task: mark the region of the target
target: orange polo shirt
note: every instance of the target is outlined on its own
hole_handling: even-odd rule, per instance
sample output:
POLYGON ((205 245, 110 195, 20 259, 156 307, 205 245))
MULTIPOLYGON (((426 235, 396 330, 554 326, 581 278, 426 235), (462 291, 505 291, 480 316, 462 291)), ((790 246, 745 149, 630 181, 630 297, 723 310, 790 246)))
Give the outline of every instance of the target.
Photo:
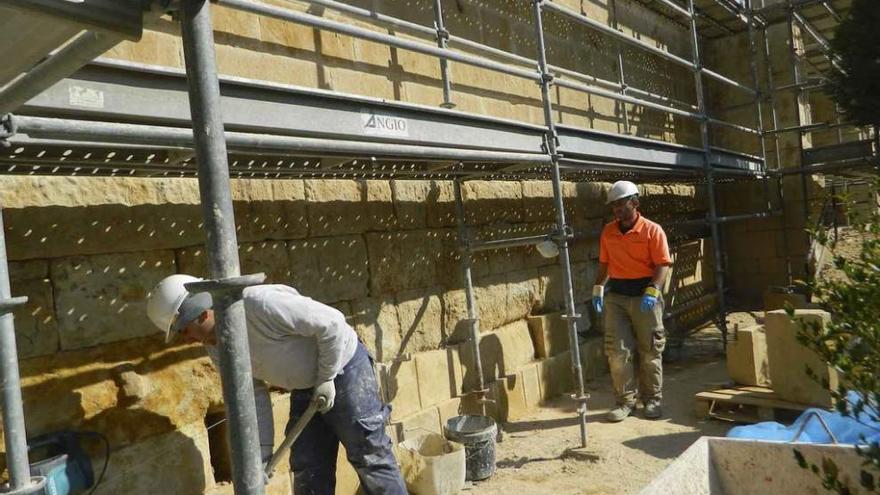
POLYGON ((661 226, 645 218, 640 214, 632 228, 624 234, 620 230, 618 219, 606 225, 601 233, 599 262, 608 264, 608 274, 611 279, 636 279, 652 277, 657 266, 672 264, 666 235, 661 226))

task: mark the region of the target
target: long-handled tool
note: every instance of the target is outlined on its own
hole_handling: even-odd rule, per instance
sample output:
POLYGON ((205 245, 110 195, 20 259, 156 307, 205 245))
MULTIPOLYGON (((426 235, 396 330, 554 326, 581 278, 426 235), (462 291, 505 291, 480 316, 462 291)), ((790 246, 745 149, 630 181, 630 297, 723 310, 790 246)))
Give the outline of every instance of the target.
POLYGON ((271 477, 275 468, 282 458, 285 453, 293 444, 317 411, 323 407, 326 401, 325 397, 319 396, 312 399, 301 417, 286 435, 284 440, 277 450, 273 454, 266 466, 264 472, 267 477, 271 477))

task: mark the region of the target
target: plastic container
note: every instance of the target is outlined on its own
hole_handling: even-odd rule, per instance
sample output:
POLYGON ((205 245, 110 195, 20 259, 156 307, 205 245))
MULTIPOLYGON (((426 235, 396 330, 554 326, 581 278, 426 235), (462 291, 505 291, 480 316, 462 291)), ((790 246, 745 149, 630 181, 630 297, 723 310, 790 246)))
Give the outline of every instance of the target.
POLYGON ((446 438, 464 445, 466 456, 466 481, 476 481, 485 479, 493 475, 496 469, 495 460, 495 445, 497 433, 497 426, 494 419, 486 416, 464 415, 451 418, 447 421, 445 428, 446 438))
POLYGON ((414 495, 455 495, 461 491, 465 482, 465 447, 461 444, 448 441, 443 436, 433 433, 429 433, 406 440, 400 444, 398 455, 402 468, 402 472, 408 491, 414 495))

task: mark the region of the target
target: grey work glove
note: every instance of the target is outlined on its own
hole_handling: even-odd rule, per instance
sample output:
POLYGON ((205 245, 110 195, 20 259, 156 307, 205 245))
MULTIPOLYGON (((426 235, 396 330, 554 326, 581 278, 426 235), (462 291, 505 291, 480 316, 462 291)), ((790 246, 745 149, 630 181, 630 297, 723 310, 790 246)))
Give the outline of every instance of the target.
POLYGON ((324 403, 322 407, 319 407, 318 412, 324 414, 331 410, 334 404, 336 392, 335 385, 332 379, 319 385, 315 388, 313 400, 317 400, 322 397, 324 398, 324 403))

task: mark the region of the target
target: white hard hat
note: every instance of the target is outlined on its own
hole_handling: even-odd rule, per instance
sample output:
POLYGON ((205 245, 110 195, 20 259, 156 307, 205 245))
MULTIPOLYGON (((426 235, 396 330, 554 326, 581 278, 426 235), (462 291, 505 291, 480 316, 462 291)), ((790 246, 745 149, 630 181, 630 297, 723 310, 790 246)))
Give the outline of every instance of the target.
POLYGON ((536 244, 536 248, 540 255, 546 258, 550 258, 558 256, 559 252, 558 247, 554 241, 550 240, 546 240, 536 244))
POLYGON ((165 278, 156 285, 147 297, 147 315, 156 327, 165 334, 166 343, 171 341, 175 334, 206 310, 212 308, 212 297, 207 293, 190 294, 185 287, 185 284, 203 280, 193 276, 181 274, 175 274, 165 278))
POLYGON ((639 194, 639 191, 637 187, 634 183, 627 181, 617 181, 612 186, 608 194, 606 205, 609 204, 620 199, 639 194))

